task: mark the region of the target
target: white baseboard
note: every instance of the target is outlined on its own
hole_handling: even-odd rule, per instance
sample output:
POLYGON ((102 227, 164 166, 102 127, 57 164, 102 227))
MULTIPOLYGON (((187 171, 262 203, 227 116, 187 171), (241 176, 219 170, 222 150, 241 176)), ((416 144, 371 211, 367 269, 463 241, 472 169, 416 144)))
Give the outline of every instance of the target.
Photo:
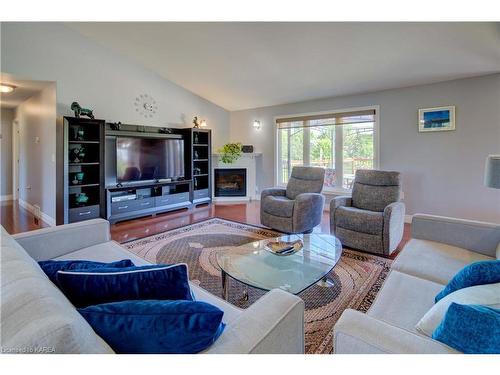
POLYGON ((1 195, 0 197, 0 201, 8 201, 13 200, 13 195, 1 195))
MULTIPOLYGON (((19 205, 27 210, 31 213, 35 215, 36 215, 36 211, 35 207, 31 204, 21 199, 19 199, 19 205)), ((47 214, 41 211, 41 217, 40 219, 46 223, 51 226, 56 226, 56 222, 54 218, 53 218, 47 214)))

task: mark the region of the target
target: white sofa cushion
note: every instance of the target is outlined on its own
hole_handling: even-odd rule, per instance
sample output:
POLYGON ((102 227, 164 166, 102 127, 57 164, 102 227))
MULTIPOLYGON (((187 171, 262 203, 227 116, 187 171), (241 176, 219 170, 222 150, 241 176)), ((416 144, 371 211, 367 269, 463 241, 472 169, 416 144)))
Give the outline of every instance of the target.
POLYGON ((488 284, 474 286, 458 290, 448 295, 435 304, 422 318, 417 324, 416 327, 417 331, 427 336, 432 337, 432 334, 444 317, 451 303, 466 304, 476 304, 483 305, 497 309, 500 308, 500 283, 488 284))
POLYGON ((457 272, 465 266, 476 261, 487 260, 491 260, 494 258, 454 246, 427 240, 411 239, 405 246, 392 265, 392 269, 411 275, 445 285, 457 272))
POLYGON ((41 351, 59 353, 113 353, 112 349, 99 337, 65 297, 46 276, 37 264, 16 241, 1 228, 1 333, 1 345, 3 353, 31 353, 41 351))
POLYGON ((434 304, 434 297, 442 288, 441 284, 436 283, 392 270, 385 281, 383 286, 367 314, 372 317, 378 319, 395 326, 416 332, 415 325, 421 318, 434 304))
POLYGON ((118 261, 118 260, 129 259, 137 266, 149 265, 152 264, 125 249, 117 243, 113 241, 108 241, 62 255, 53 259, 55 260, 87 260, 108 263, 118 261))

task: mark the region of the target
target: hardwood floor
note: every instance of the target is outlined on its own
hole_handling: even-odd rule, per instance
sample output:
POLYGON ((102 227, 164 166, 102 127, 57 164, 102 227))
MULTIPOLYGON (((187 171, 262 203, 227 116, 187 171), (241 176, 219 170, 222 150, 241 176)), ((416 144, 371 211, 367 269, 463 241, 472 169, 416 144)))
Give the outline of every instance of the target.
MULTIPOLYGON (((255 225, 260 225, 260 201, 254 201, 249 203, 227 204, 212 204, 190 209, 176 211, 158 215, 154 217, 148 217, 131 220, 111 225, 111 235, 113 240, 122 243, 163 232, 215 217, 255 225)), ((0 224, 5 227, 8 233, 12 234, 48 227, 48 224, 41 221, 36 225, 34 215, 19 205, 17 201, 5 201, 0 204, 0 224)), ((330 225, 329 212, 323 212, 322 223, 313 230, 317 233, 330 233, 330 225)), ((410 238, 410 224, 405 224, 403 240, 397 250, 391 257, 396 255, 410 238)))
POLYGON ((34 215, 24 208, 20 206, 17 200, 13 201, 4 201, 0 202, 0 224, 5 228, 8 233, 12 234, 34 230, 50 226, 41 220, 36 224, 34 215))
MULTIPOLYGON (((189 210, 178 211, 159 215, 155 217, 149 217, 132 220, 115 224, 111 226, 111 233, 113 240, 121 243, 152 235, 215 217, 255 225, 260 225, 260 201, 254 201, 249 203, 233 204, 213 204, 200 207, 189 210)), ((313 230, 317 233, 330 233, 330 223, 329 212, 323 212, 322 223, 313 230)), ((397 250, 390 256, 393 258, 410 238, 410 224, 405 224, 403 240, 397 250)))

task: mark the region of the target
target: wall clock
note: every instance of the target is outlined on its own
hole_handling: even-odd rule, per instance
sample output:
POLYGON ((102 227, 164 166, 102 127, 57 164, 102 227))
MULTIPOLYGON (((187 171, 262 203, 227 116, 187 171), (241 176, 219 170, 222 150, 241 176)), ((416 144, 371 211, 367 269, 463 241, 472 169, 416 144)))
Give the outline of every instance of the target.
POLYGON ((158 109, 157 103, 153 97, 147 94, 141 94, 137 96, 134 102, 135 110, 141 115, 146 118, 152 118, 156 113, 158 109))

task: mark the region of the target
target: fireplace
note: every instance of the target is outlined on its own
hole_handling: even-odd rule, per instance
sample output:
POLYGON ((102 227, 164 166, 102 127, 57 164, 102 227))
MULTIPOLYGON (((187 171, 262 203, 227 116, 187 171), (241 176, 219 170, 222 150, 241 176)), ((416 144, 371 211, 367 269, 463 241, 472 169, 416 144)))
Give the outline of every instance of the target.
POLYGON ((214 171, 215 186, 214 187, 214 197, 245 197, 247 194, 246 184, 247 184, 247 169, 225 168, 215 168, 214 171))

